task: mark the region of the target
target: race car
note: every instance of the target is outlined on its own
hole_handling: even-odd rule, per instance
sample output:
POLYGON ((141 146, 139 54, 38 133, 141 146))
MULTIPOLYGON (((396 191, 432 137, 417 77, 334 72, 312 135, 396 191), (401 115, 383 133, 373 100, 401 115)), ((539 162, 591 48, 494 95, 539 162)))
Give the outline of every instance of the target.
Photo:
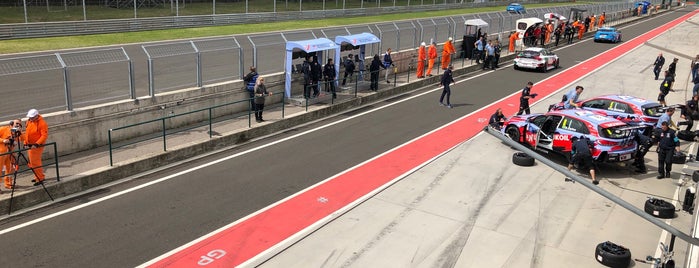
MULTIPOLYGON (((631 125, 640 125, 644 126, 643 133, 648 135, 657 122, 663 111, 663 107, 657 102, 638 97, 623 95, 605 95, 594 97, 578 103, 582 109, 593 111, 597 113, 623 121, 631 125)), ((563 109, 563 101, 552 106, 552 110, 559 110, 563 109)))
POLYGON ((514 69, 517 70, 522 68, 539 70, 543 72, 547 72, 548 70, 558 68, 559 66, 559 59, 557 55, 549 50, 544 48, 534 47, 529 47, 517 54, 514 60, 514 69))
POLYGON ((510 13, 522 14, 526 13, 525 8, 524 6, 518 3, 512 3, 507 6, 506 11, 510 13))
POLYGON ((543 114, 520 115, 509 118, 503 125, 501 131, 511 139, 540 151, 559 153, 569 158, 573 139, 584 136, 594 142, 594 147, 591 151, 595 160, 599 162, 623 162, 631 159, 636 150, 637 145, 634 140, 634 136, 638 130, 634 127, 616 119, 604 116, 594 112, 580 109, 563 110, 553 111, 543 114))
POLYGON ((622 35, 620 31, 613 27, 603 27, 598 29, 594 36, 594 42, 610 42, 614 43, 621 42, 622 40, 622 35))

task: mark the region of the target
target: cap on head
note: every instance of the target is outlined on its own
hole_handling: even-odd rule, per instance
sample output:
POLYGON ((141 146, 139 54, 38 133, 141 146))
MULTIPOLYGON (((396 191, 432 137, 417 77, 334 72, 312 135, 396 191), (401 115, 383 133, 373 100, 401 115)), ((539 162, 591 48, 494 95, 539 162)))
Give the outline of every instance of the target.
POLYGON ((454 39, 451 37, 449 37, 448 40, 451 41, 454 39))
POLYGON ((426 44, 427 43, 423 42, 422 41, 421 46, 426 46, 426 44))
POLYGON ((27 114, 27 118, 31 118, 35 117, 40 114, 39 113, 38 110, 34 109, 30 109, 27 114))

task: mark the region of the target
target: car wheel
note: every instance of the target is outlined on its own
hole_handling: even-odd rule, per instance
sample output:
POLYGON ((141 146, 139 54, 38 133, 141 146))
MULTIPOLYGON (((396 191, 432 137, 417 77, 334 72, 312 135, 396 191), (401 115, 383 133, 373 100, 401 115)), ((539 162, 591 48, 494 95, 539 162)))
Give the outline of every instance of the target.
POLYGON ((510 139, 516 142, 520 142, 520 133, 517 127, 512 125, 511 125, 507 127, 505 131, 506 135, 510 137, 510 139))
POLYGON ((514 70, 519 70, 519 68, 515 63, 513 66, 514 70))
POLYGON ((675 206, 670 203, 660 199, 650 198, 645 202, 644 211, 649 214, 655 217, 664 219, 673 218, 675 213, 675 206))
POLYGON ((545 62, 543 68, 542 72, 546 73, 547 71, 548 73, 548 62, 545 62))
POLYGON ((527 154, 523 152, 515 152, 512 157, 512 161, 515 165, 522 166, 533 166, 535 163, 535 159, 527 154))
POLYGON ((608 267, 619 268, 625 268, 629 266, 631 259, 631 254, 628 248, 624 247, 608 241, 598 244, 595 250, 595 259, 601 264, 608 267))
POLYGON ((558 69, 560 67, 559 64, 560 59, 557 59, 555 63, 555 69, 558 69))

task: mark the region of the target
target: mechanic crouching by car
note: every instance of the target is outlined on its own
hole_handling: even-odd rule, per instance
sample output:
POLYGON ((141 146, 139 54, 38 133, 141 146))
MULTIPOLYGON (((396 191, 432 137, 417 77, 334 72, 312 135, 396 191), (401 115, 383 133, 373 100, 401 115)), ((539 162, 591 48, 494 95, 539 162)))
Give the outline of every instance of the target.
POLYGON ((506 119, 503 113, 501 108, 498 108, 494 114, 490 117, 489 124, 492 127, 498 129, 498 130, 502 128, 504 123, 506 119))
POLYGON ((589 172, 592 179, 592 183, 596 185, 600 184, 598 180, 596 180, 595 171, 594 161, 592 157, 591 149, 595 144, 585 136, 581 136, 580 138, 573 137, 572 142, 572 147, 570 161, 568 168, 571 171, 576 164, 580 168, 589 168, 589 172))
POLYGON ((658 173, 657 179, 667 178, 671 177, 672 164, 672 160, 675 152, 680 152, 679 140, 676 136, 674 130, 670 129, 667 121, 664 122, 662 122, 660 131, 657 135, 659 140, 657 149, 658 155, 658 173))
POLYGON ((584 89, 583 87, 578 85, 573 89, 572 89, 565 95, 564 100, 564 109, 580 108, 580 105, 577 103, 580 95, 583 91, 584 89))
POLYGON ((634 161, 632 162, 632 166, 636 167, 635 172, 640 173, 647 173, 647 169, 645 164, 645 160, 644 158, 650 148, 653 144, 650 138, 642 133, 641 131, 636 131, 634 135, 634 140, 637 144, 636 151, 634 155, 634 161))
POLYGON ((686 121, 682 122, 678 122, 678 126, 683 125, 687 125, 686 130, 690 132, 693 127, 693 121, 699 118, 699 95, 694 95, 691 99, 687 101, 685 107, 681 111, 681 117, 686 121))

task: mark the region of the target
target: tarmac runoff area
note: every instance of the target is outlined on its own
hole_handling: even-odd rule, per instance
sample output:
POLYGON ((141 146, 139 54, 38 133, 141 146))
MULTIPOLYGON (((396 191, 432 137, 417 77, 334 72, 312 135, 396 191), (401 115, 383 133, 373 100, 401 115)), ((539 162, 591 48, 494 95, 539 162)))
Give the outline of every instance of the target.
MULTIPOLYGON (((511 163, 513 150, 490 135, 481 133, 407 176, 264 262, 260 267, 602 267, 594 258, 595 246, 607 240, 628 247, 634 259, 644 259, 648 255, 659 257, 658 242, 669 243, 670 235, 654 225, 577 183, 565 182, 562 174, 538 162, 534 167, 519 167, 511 163)), ((691 94, 692 84, 689 80, 690 57, 699 53, 696 43, 699 38, 699 14, 618 58, 532 105, 532 112, 543 112, 575 84, 586 87, 581 99, 607 94, 626 94, 656 100, 660 82, 653 79, 652 64, 659 51, 666 57, 665 69, 675 56, 679 59, 674 90, 667 97, 667 104, 684 103, 691 94)), ((642 209, 649 195, 673 201, 677 209, 676 217, 665 222, 691 235, 696 217, 681 210, 685 189, 692 185, 691 172, 699 168, 699 163, 674 164, 672 179, 657 180, 657 154, 651 149, 646 158, 649 174, 635 174, 632 167, 605 164, 597 175, 602 182, 597 186, 642 209)), ((674 245, 674 259, 678 267, 697 267, 697 250, 678 238, 674 245)), ((695 142, 682 142, 682 151, 695 155, 697 148, 695 142)), ((677 111, 672 119, 676 122, 682 122, 677 111)), ((644 263, 636 261, 632 266, 646 267, 644 263)), ((537 93, 537 83, 532 91, 537 93)))

